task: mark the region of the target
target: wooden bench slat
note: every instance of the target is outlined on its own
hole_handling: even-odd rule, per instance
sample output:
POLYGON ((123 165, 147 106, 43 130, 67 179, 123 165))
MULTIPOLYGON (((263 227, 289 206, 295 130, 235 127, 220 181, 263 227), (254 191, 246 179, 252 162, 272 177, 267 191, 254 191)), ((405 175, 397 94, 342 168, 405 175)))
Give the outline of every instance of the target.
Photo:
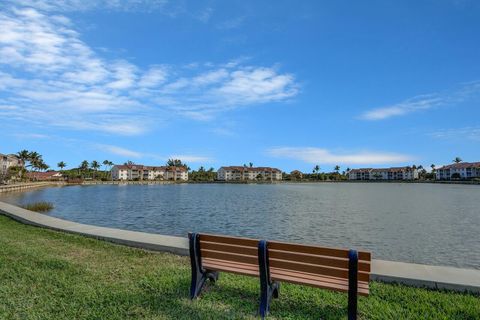
MULTIPOLYGON (((309 273, 321 275, 325 275, 340 278, 348 278, 348 270, 311 264, 305 263, 274 259, 270 258, 270 267, 295 271, 299 271, 309 273)), ((369 274, 364 272, 358 272, 358 281, 369 281, 369 274)))
POLYGON ((259 273, 258 266, 251 265, 247 264, 237 264, 233 265, 230 263, 226 264, 212 259, 205 259, 203 262, 203 268, 216 271, 222 271, 245 275, 258 277, 259 273))
POLYGON ((257 248, 259 240, 244 238, 225 236, 214 235, 206 234, 200 234, 200 242, 204 241, 220 243, 244 246, 248 246, 257 248))
MULTIPOLYGON (((272 277, 277 276, 285 275, 286 276, 293 276, 297 277, 301 279, 314 280, 320 277, 323 281, 328 282, 347 285, 348 287, 348 279, 339 278, 326 276, 321 276, 314 274, 288 270, 275 268, 270 268, 272 277)), ((211 266, 220 266, 230 268, 238 268, 244 270, 248 270, 258 275, 258 265, 239 263, 234 263, 233 265, 231 261, 220 260, 208 258, 204 258, 204 267, 211 266)), ((368 290, 369 287, 368 282, 359 282, 359 287, 363 287, 363 288, 368 290)))
MULTIPOLYGON (((277 281, 283 281, 291 283, 311 286, 320 288, 327 289, 344 292, 348 292, 348 285, 344 285, 334 284, 330 282, 326 281, 321 281, 320 279, 314 280, 302 279, 285 275, 276 275, 271 278, 277 281)), ((369 294, 369 290, 359 287, 358 290, 358 294, 366 296, 369 294)))
MULTIPOLYGON (((271 268, 271 277, 273 280, 291 282, 297 284, 302 284, 327 289, 331 289, 344 292, 348 292, 348 280, 338 278, 308 274, 300 272, 292 272, 281 269, 271 268)), ((205 268, 210 270, 230 272, 243 275, 259 277, 258 266, 247 264, 239 263, 232 265, 230 262, 206 258, 203 264, 205 268)), ((358 282, 358 293, 364 295, 368 295, 369 291, 369 286, 368 282, 358 282)))
POLYGON ((259 269, 258 265, 249 264, 245 263, 235 262, 233 263, 230 261, 221 260, 209 258, 205 258, 204 260, 206 263, 219 265, 232 266, 238 267, 244 269, 254 270, 258 271, 259 269))
MULTIPOLYGON (((308 245, 288 243, 275 241, 268 241, 268 248, 273 250, 277 250, 295 252, 309 254, 317 255, 332 256, 342 258, 348 258, 349 249, 341 249, 308 245)), ((371 253, 364 251, 357 251, 358 253, 359 261, 363 260, 370 261, 371 259, 371 253)))
MULTIPOLYGON (((271 268, 271 277, 277 277, 286 276, 298 278, 301 280, 312 280, 321 279, 322 281, 329 282, 335 284, 345 285, 348 286, 348 279, 339 278, 322 275, 322 276, 318 275, 301 272, 285 270, 283 269, 271 268)), ((369 282, 358 282, 358 285, 360 288, 368 290, 369 288, 369 282)))
POLYGON ((258 256, 245 255, 234 253, 210 250, 205 249, 201 249, 201 253, 202 257, 236 262, 258 265, 258 256))
MULTIPOLYGON (((279 250, 269 249, 269 257, 275 259, 292 261, 297 262, 301 262, 339 268, 346 269, 348 270, 349 264, 348 259, 334 257, 328 256, 324 256, 302 253, 283 251, 279 250)), ((363 261, 359 261, 358 267, 359 271, 370 272, 370 263, 363 261)))
POLYGON ((205 241, 201 241, 200 244, 201 249, 204 249, 218 251, 222 251, 247 255, 256 256, 258 257, 258 248, 256 247, 227 244, 212 242, 205 241))

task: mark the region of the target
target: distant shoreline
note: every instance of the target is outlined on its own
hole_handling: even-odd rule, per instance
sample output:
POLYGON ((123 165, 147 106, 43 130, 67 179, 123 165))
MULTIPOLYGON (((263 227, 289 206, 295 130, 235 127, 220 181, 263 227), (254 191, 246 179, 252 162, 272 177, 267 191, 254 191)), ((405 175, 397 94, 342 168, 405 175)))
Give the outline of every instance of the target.
POLYGON ((427 181, 389 180, 356 180, 324 181, 319 181, 299 180, 295 181, 291 180, 269 181, 196 181, 192 181, 187 181, 89 181, 78 184, 85 185, 114 184, 120 185, 124 184, 135 185, 169 184, 296 184, 303 183, 307 184, 326 183, 395 183, 418 184, 450 184, 473 185, 480 185, 480 181, 437 181, 433 180, 427 181))
POLYGON ((12 191, 22 191, 33 188, 44 187, 85 185, 83 186, 98 185, 160 185, 183 184, 235 184, 239 185, 250 184, 264 185, 281 184, 300 184, 345 183, 357 184, 362 183, 369 183, 376 184, 385 183, 422 184, 437 184, 460 185, 480 185, 480 181, 426 181, 382 180, 352 180, 330 181, 296 181, 282 180, 280 181, 88 181, 71 183, 55 181, 45 182, 34 182, 0 186, 0 193, 12 191))

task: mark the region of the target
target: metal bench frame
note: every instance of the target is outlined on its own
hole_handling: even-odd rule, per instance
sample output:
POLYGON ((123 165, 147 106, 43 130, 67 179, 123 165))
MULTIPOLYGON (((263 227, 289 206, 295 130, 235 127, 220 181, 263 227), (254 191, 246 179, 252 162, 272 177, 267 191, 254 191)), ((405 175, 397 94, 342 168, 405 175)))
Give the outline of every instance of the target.
MULTIPOLYGON (((278 298, 279 295, 280 283, 272 280, 270 276, 268 241, 264 240, 259 240, 258 245, 258 258, 259 268, 260 290, 260 299, 259 314, 263 320, 268 314, 272 298, 278 298)), ((219 271, 210 270, 203 268, 200 246, 200 234, 192 232, 189 236, 189 248, 192 274, 190 290, 190 297, 192 300, 198 297, 208 279, 214 283, 218 280, 219 275, 219 271)), ((357 320, 358 278, 358 252, 355 250, 349 250, 348 255, 348 320, 357 320)))

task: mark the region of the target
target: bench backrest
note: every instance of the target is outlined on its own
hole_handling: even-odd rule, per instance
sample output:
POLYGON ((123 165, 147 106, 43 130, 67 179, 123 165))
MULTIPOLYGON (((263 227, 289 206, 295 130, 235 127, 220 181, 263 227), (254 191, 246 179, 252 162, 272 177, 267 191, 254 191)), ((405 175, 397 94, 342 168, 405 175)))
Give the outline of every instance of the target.
POLYGON ((204 268, 211 268, 216 270, 220 270, 249 275, 258 275, 258 244, 259 240, 244 238, 204 234, 199 234, 200 244, 200 248, 202 260, 202 264, 204 268))
MULTIPOLYGON (((268 241, 268 261, 271 279, 315 286, 341 291, 348 291, 349 267, 349 249, 343 249, 272 241, 268 241)), ((253 276, 259 276, 259 240, 254 239, 206 234, 198 234, 202 268, 253 276)), ((358 292, 363 295, 368 295, 371 261, 371 252, 358 251, 358 269, 357 278, 359 283, 358 292)))

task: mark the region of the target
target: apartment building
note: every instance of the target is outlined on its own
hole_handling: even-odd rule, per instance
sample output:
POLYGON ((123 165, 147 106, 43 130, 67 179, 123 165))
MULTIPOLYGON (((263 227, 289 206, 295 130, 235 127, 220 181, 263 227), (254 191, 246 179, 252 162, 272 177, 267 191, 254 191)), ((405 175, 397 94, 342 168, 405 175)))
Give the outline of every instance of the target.
POLYGON ((4 155, 6 154, 0 154, 0 176, 5 176, 8 174, 10 166, 11 167, 16 167, 14 166, 24 167, 24 162, 19 158, 16 155, 12 154, 4 155))
POLYGON ((371 168, 362 168, 358 169, 353 169, 348 172, 348 176, 349 180, 370 180, 370 174, 371 170, 374 170, 371 168))
POLYGON ((227 166, 225 167, 221 167, 217 172, 217 180, 226 181, 231 181, 254 180, 282 180, 282 171, 276 168, 266 167, 257 167, 235 166, 227 166))
POLYGON ((147 166, 136 164, 130 165, 116 165, 112 167, 111 171, 112 179, 115 180, 177 180, 188 181, 188 172, 185 167, 163 166, 147 166))
POLYGON ((348 176, 349 180, 413 180, 418 179, 418 169, 407 166, 405 167, 377 168, 369 168, 353 169, 348 172, 348 176))
POLYGON ((436 170, 436 179, 439 180, 464 179, 480 178, 480 162, 462 162, 460 163, 456 163, 444 166, 436 170))

